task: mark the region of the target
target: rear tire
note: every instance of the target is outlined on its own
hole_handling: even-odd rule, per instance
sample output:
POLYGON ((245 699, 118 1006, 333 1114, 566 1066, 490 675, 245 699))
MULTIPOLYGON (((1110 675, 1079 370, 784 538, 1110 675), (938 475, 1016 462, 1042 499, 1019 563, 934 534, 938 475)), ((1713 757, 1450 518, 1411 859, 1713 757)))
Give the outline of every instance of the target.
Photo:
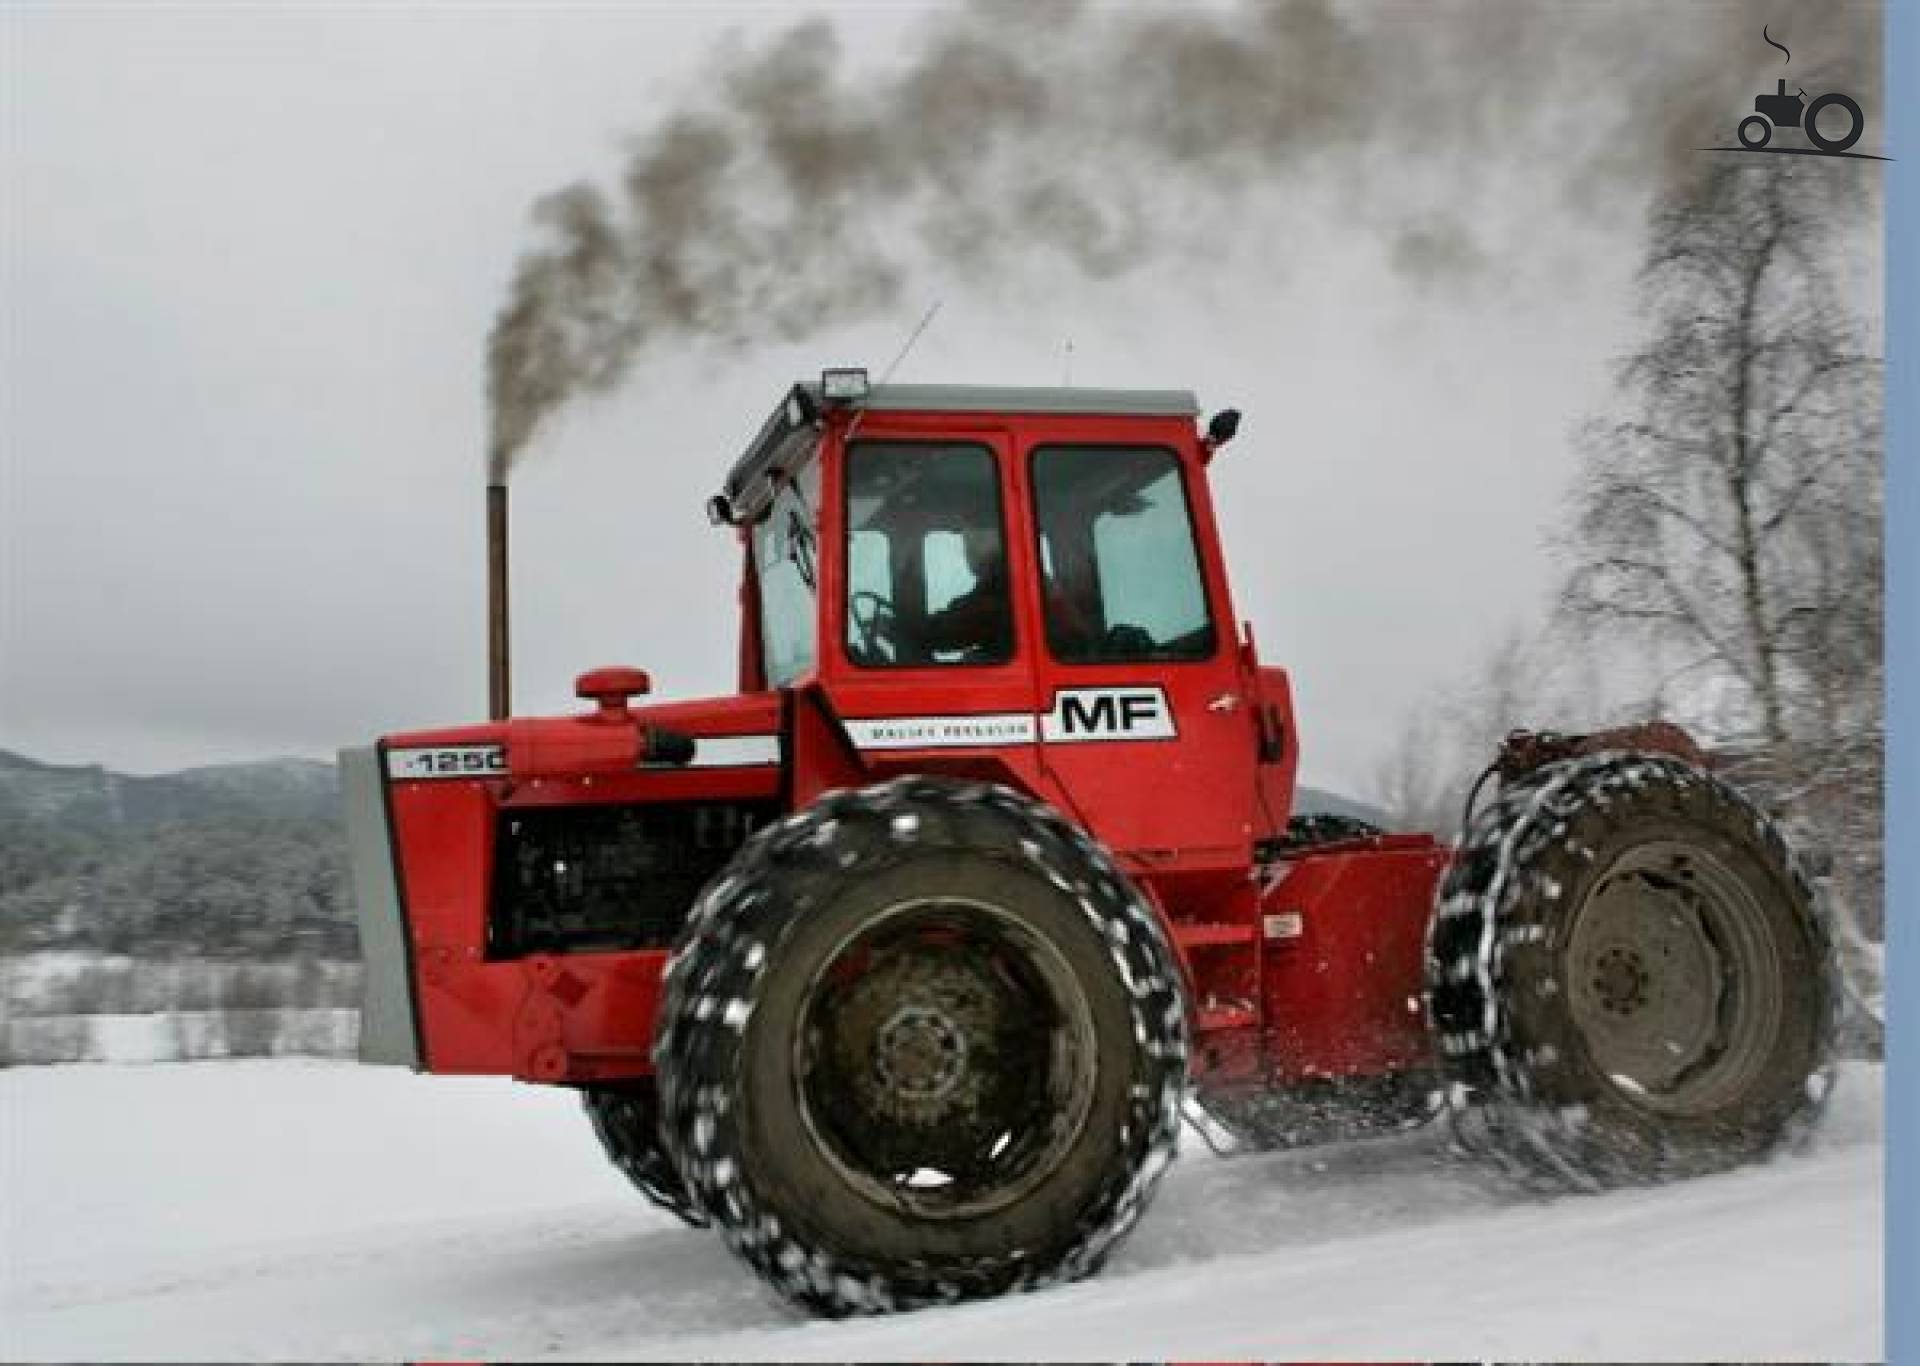
POLYGON ((1186 1078, 1186 1032, 1177 961, 1154 912, 1100 847, 1049 809, 1004 788, 918 776, 828 797, 752 838, 698 902, 668 970, 656 1041, 665 1140, 694 1200, 741 1257, 788 1299, 823 1315, 883 1312, 1034 1288, 1091 1274, 1140 1215, 1175 1150, 1186 1078))
POLYGON ((1739 1165, 1794 1141, 1816 1121, 1832 1085, 1831 1053, 1839 992, 1831 939, 1813 893, 1773 822, 1734 790, 1702 771, 1668 757, 1612 752, 1545 766, 1510 786, 1474 820, 1442 885, 1428 943, 1427 1005, 1450 1082, 1446 1098, 1458 1140, 1534 1186, 1588 1190, 1660 1181, 1739 1165))

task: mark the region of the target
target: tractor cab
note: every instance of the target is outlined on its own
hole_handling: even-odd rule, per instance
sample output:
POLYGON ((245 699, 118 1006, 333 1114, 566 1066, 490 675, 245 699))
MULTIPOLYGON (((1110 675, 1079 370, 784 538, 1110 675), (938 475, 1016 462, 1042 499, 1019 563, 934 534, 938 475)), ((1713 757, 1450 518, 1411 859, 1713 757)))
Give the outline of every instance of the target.
POLYGON ((820 383, 794 385, 732 469, 709 514, 737 529, 746 548, 741 691, 794 690, 809 698, 869 769, 953 771, 1009 782, 1064 804, 1121 853, 1187 868, 1246 868, 1254 841, 1285 826, 1292 763, 1284 676, 1259 669, 1237 633, 1207 485, 1207 464, 1232 424, 1201 435, 1190 392, 865 384, 861 372, 830 372, 820 383))

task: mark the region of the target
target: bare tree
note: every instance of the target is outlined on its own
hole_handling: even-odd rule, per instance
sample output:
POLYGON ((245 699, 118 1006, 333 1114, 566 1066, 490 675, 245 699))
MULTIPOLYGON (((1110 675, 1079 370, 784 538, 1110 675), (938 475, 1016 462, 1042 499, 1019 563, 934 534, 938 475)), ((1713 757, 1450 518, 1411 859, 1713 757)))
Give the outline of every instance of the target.
POLYGON ((1366 796, 1387 813, 1394 829, 1450 833, 1456 820, 1460 800, 1457 781, 1459 740, 1425 709, 1410 712, 1388 748, 1377 761, 1366 796))
POLYGON ((1590 423, 1580 434, 1585 467, 1577 504, 1565 605, 1593 625, 1631 627, 1691 652, 1691 664, 1737 682, 1748 704, 1751 736, 1774 750, 1878 728, 1879 608, 1878 361, 1864 353, 1858 325, 1841 303, 1826 262, 1836 243, 1829 183, 1803 171, 1731 163, 1704 174, 1691 194, 1658 214, 1640 282, 1650 335, 1619 367, 1620 417, 1590 423))

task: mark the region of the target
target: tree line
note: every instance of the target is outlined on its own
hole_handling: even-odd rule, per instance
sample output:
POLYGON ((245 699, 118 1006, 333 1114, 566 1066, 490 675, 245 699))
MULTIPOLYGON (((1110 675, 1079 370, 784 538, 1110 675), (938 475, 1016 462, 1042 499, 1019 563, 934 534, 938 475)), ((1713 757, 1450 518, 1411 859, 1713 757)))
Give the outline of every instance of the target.
POLYGON ((0 809, 0 955, 63 950, 146 956, 268 961, 298 958, 356 959, 359 951, 342 834, 337 818, 262 813, 173 820, 132 830, 88 828, 41 817, 17 805, 0 809))

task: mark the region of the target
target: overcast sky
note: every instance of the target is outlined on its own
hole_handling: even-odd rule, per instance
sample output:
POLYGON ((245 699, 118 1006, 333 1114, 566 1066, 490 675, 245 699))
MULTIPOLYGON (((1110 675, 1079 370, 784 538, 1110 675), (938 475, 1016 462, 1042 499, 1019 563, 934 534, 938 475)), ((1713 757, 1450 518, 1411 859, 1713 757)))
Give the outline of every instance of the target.
MULTIPOLYGON (((692 97, 715 42, 763 43, 798 15, 782 6, 56 6, 4 7, 3 338, 0 342, 0 748, 139 771, 276 754, 322 755, 380 733, 483 715, 482 350, 538 195, 579 177, 611 175, 628 140, 692 97)), ((1501 632, 1533 619, 1553 576, 1547 533, 1570 478, 1569 426, 1605 401, 1608 359, 1630 340, 1637 191, 1600 187, 1598 211, 1517 170, 1456 187, 1391 141, 1365 165, 1369 207, 1447 229, 1432 236, 1374 232, 1345 184, 1279 183, 1136 269, 1099 282, 1038 259, 990 280, 926 274, 890 315, 789 345, 674 348, 646 359, 617 394, 571 410, 538 438, 514 479, 516 700, 521 711, 568 709, 576 672, 609 661, 648 667, 664 697, 727 691, 733 682, 736 552, 699 507, 786 385, 829 364, 885 365, 927 305, 942 311, 895 377, 925 382, 1057 383, 1085 384, 1184 387, 1247 414, 1240 439, 1214 468, 1238 610, 1295 681, 1307 781, 1362 790, 1400 718, 1472 668, 1501 632), (1448 248, 1456 228, 1504 250, 1430 275, 1406 254, 1448 248)), ((924 16, 896 5, 835 11, 851 67, 884 70, 924 16)))

